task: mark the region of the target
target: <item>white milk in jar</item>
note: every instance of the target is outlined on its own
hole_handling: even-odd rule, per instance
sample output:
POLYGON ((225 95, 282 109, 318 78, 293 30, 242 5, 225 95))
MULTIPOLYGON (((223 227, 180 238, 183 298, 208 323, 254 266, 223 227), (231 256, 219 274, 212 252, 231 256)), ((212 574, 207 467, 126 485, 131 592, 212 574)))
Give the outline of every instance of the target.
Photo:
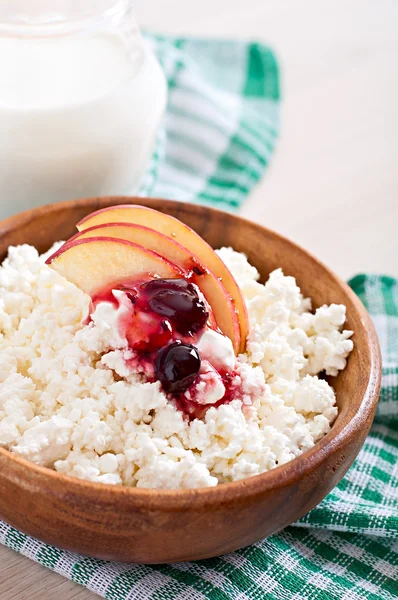
MULTIPOLYGON (((114 25, 107 27, 105 19, 94 21, 92 13, 89 19, 72 23, 71 31, 64 33, 65 24, 71 25, 62 15, 62 32, 57 31, 61 18, 50 14, 47 31, 40 20, 40 34, 37 33, 37 21, 22 26, 16 22, 9 30, 0 24, 0 219, 30 207, 61 200, 100 195, 130 193, 135 191, 148 164, 166 101, 166 82, 162 71, 153 53, 145 44, 136 28, 119 31, 114 25)), ((29 9, 30 1, 25 1, 25 9, 29 9)), ((93 0, 92 6, 104 4, 93 0)), ((121 2, 125 10, 130 3, 121 2)))

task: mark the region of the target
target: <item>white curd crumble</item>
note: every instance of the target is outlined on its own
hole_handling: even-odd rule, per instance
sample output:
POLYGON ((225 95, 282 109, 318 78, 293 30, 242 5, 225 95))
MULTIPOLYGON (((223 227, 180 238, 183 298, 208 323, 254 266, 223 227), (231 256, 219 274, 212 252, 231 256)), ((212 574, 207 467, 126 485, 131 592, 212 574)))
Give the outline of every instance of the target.
MULTIPOLYGON (((225 247, 217 252, 237 279, 246 300, 251 329, 245 354, 236 361, 228 339, 206 331, 198 347, 203 359, 195 399, 206 406, 223 397, 223 382, 211 365, 235 366, 242 397, 227 404, 208 408, 202 419, 190 420, 167 399, 159 384, 145 381, 145 375, 132 371, 128 361, 131 353, 117 324, 121 321, 113 305, 105 302, 97 306, 91 325, 83 325, 89 311, 89 297, 43 263, 55 248, 41 258, 33 247, 24 245, 9 248, 9 255, 0 268, 0 445, 18 455, 62 473, 96 482, 151 488, 186 488, 210 486, 255 475, 290 461, 312 446, 328 432, 337 414, 334 391, 326 381, 317 377, 321 371, 333 376, 345 367, 347 357, 352 349, 351 332, 342 329, 345 321, 345 307, 340 305, 322 306, 312 313, 310 299, 304 299, 293 277, 285 277, 280 269, 271 273, 265 285, 257 283, 258 274, 243 255, 225 247)), ((128 310, 120 291, 118 312, 128 310)))

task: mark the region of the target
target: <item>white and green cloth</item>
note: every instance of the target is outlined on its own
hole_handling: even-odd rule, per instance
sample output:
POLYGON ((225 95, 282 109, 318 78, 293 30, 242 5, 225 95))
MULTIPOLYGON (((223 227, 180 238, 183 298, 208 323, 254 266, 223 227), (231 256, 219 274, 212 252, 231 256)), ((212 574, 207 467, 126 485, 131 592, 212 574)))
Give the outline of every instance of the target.
POLYGON ((240 42, 158 37, 150 37, 168 79, 168 105, 163 127, 160 132, 153 160, 140 190, 142 195, 198 202, 229 210, 237 209, 249 192, 261 177, 274 149, 278 133, 279 84, 277 64, 273 54, 261 44, 240 42))
MULTIPOLYGON (((349 283, 362 300, 372 316, 379 334, 383 355, 383 379, 381 396, 375 421, 370 434, 356 461, 345 477, 323 502, 298 522, 281 533, 230 555, 198 562, 156 566, 128 565, 91 559, 45 545, 0 522, 0 542, 111 600, 359 600, 392 600, 398 598, 398 281, 387 277, 359 275, 349 283)), ((245 197, 262 175, 272 153, 278 132, 278 71, 274 55, 262 45, 253 43, 151 37, 169 80, 169 105, 153 161, 141 190, 143 194, 205 203, 227 209, 237 209, 245 197)))

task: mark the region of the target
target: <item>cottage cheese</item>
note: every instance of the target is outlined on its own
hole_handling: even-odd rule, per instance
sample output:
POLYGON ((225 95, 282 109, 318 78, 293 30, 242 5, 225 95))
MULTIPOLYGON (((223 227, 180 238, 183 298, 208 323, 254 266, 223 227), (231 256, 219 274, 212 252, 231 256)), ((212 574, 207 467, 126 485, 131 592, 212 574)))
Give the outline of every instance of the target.
MULTIPOLYGON (((303 297, 293 277, 285 277, 280 269, 273 272, 264 286, 258 282, 258 273, 243 256, 226 247, 218 252, 238 281, 246 300, 251 328, 246 354, 233 358, 228 342, 214 351, 211 333, 202 339, 203 351, 212 354, 210 362, 235 363, 241 397, 227 404, 208 408, 202 419, 187 420, 162 391, 159 384, 146 381, 144 374, 135 372, 128 366, 129 352, 122 334, 115 325, 118 321, 114 306, 104 304, 97 306, 91 325, 84 325, 89 309, 89 298, 44 263, 46 255, 40 257, 33 247, 25 245, 9 249, 9 255, 0 268, 0 445, 18 455, 62 473, 97 482, 151 488, 186 488, 210 486, 259 474, 289 461, 311 447, 328 432, 337 414, 334 391, 327 382, 317 376, 321 371, 334 376, 345 367, 346 359, 352 348, 351 332, 344 330, 345 307, 338 305, 324 306, 311 313, 311 301, 303 297)), ((209 365, 204 369, 198 396, 204 404, 223 394, 220 384, 209 365)), ((119 310, 127 310, 120 297, 119 310)))

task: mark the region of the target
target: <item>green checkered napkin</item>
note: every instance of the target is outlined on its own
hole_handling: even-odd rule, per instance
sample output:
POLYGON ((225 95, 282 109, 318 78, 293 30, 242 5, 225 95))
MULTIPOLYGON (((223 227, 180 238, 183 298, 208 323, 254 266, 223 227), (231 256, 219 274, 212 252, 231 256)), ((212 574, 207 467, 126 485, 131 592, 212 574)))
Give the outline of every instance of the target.
POLYGON ((279 85, 277 65, 273 54, 261 44, 240 42, 156 37, 147 38, 153 45, 168 79, 169 99, 163 127, 160 131, 154 157, 140 190, 142 195, 192 201, 231 210, 238 208, 248 193, 259 180, 273 152, 278 132, 279 85))
MULTIPOLYGON (((199 562, 157 566, 128 565, 89 559, 45 545, 0 522, 0 542, 111 600, 248 600, 365 599, 374 600, 398 598, 398 282, 388 277, 360 275, 350 281, 350 285, 366 305, 377 327, 383 352, 383 386, 376 418, 370 434, 356 461, 346 476, 324 501, 296 524, 281 533, 250 547, 222 557, 199 562)), ((232 209, 237 207, 261 176, 272 152, 278 128, 278 79, 276 63, 272 53, 261 45, 230 42, 190 40, 157 37, 150 40, 155 46, 169 80, 169 104, 164 127, 159 137, 155 156, 141 191, 153 195, 191 200, 232 209)))

